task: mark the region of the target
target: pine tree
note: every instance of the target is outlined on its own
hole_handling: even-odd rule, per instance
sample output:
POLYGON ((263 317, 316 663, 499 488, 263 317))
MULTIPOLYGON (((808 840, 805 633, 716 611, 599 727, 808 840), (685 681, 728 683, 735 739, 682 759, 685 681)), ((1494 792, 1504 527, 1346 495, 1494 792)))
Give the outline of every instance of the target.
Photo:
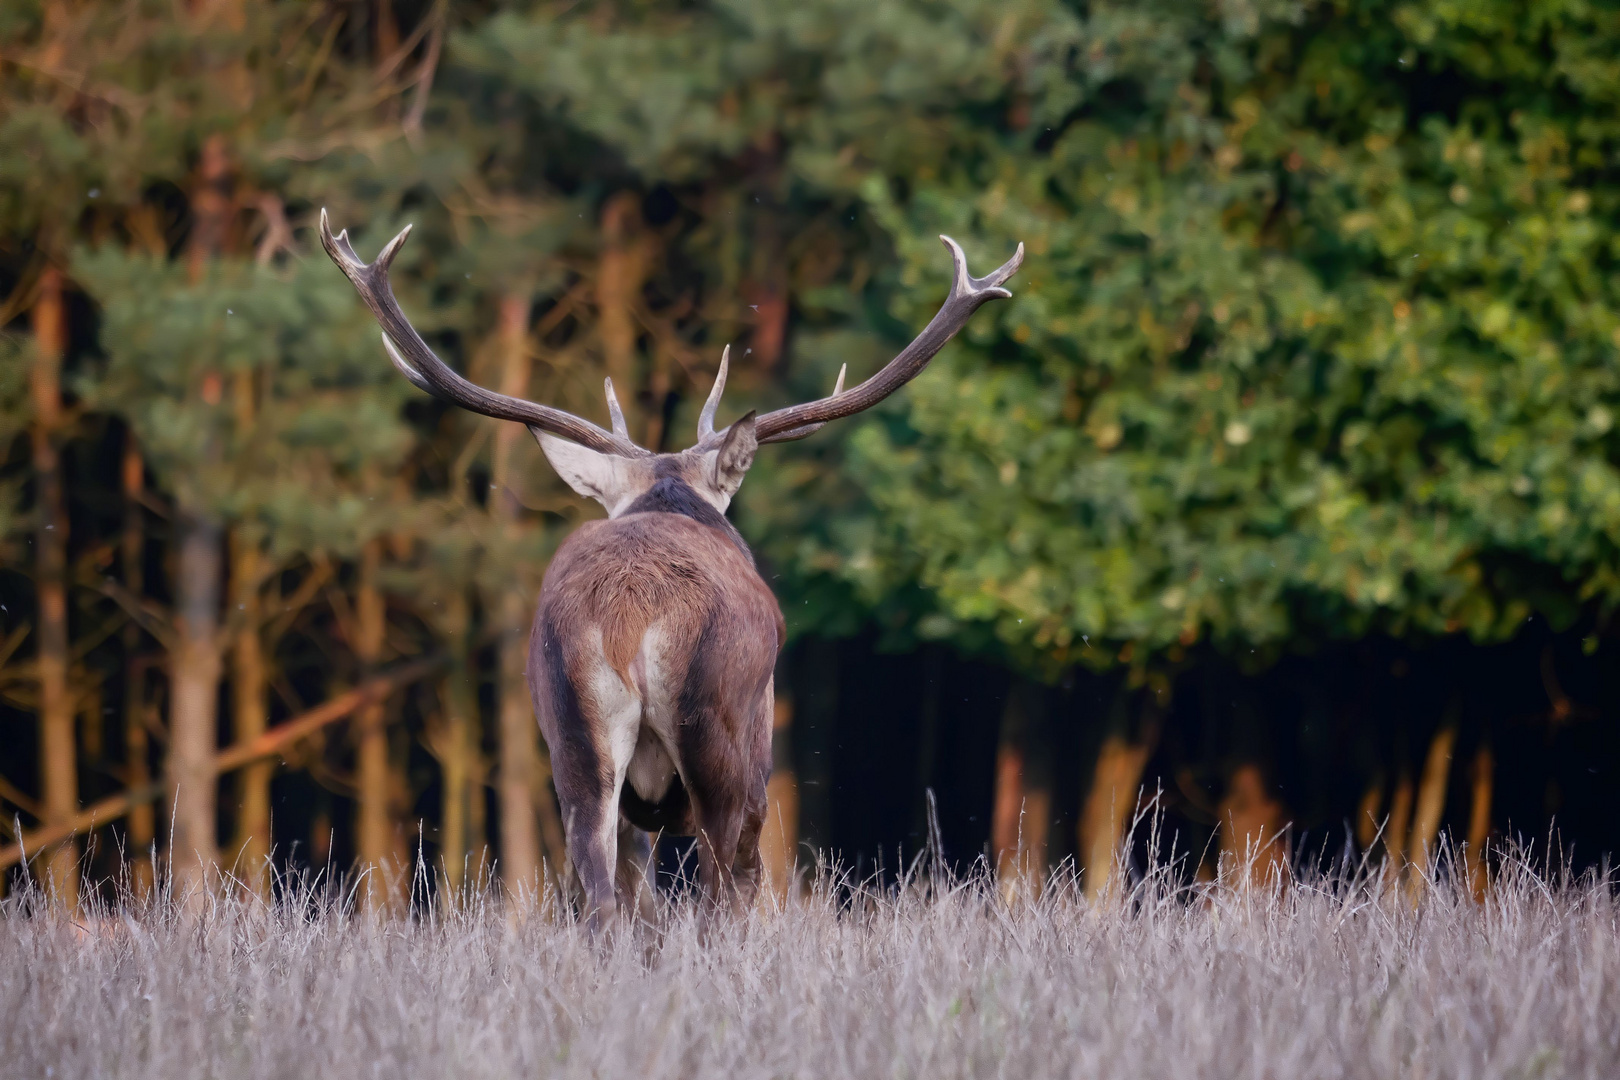
MULTIPOLYGON (((391 518, 373 481, 413 445, 398 413, 403 394, 389 373, 356 361, 370 330, 315 262, 301 259, 284 207, 300 194, 285 165, 300 139, 355 140, 377 125, 372 115, 335 129, 326 113, 357 88, 293 5, 196 4, 176 26, 167 12, 49 5, 41 22, 15 28, 33 46, 32 61, 8 71, 14 93, 5 122, 42 151, 32 173, 13 177, 10 230, 29 228, 101 307, 104 363, 85 373, 74 389, 86 404, 127 421, 144 460, 175 500, 175 598, 170 645, 169 733, 175 869, 182 887, 198 884, 217 857, 215 791, 216 709, 227 652, 232 657, 233 724, 239 737, 251 737, 266 724, 270 662, 264 649, 262 591, 290 568, 313 568, 318 557, 351 555, 391 518), (187 201, 184 233, 166 232, 151 186, 164 183, 187 201)), ((238 818, 251 863, 267 852, 266 772, 261 767, 244 777, 245 811, 238 818)), ((42 357, 63 346, 36 331, 42 357)), ((46 661, 58 651, 47 633, 39 646, 46 661)))

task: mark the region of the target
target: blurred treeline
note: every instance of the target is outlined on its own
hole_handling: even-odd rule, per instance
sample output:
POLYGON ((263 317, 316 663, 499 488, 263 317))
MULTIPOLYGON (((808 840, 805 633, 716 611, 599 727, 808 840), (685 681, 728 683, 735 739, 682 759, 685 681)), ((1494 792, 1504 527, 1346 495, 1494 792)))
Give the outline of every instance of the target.
POLYGON ((426 857, 453 887, 492 864, 519 883, 559 860, 561 831, 521 672, 528 618, 549 553, 591 510, 554 478, 525 432, 431 402, 391 370, 371 320, 312 238, 323 205, 368 258, 407 221, 416 227, 393 276, 405 310, 441 352, 475 381, 603 420, 602 375, 611 375, 645 446, 685 447, 724 343, 733 343, 732 412, 826 393, 841 363, 865 378, 923 325, 944 293, 949 232, 981 273, 1027 243, 1013 301, 988 306, 920 379, 877 413, 761 454, 734 510, 782 599, 794 641, 783 658, 773 853, 779 867, 796 841, 864 863, 917 849, 932 788, 949 853, 1103 865, 1145 783, 1198 868, 1292 824, 1289 843, 1421 857, 1448 828, 1474 858, 1493 831, 1575 830, 1589 855, 1620 842, 1614 607, 1620 596, 1620 296, 1609 274, 1620 253, 1620 12, 1585 4, 1242 0, 634 0, 544 3, 399 0, 14 0, 0 7, 0 663, 0 789, 4 842, 97 830, 34 861, 34 872, 152 875, 142 852, 172 849, 183 880, 216 863, 261 886, 267 859, 346 870, 426 857))

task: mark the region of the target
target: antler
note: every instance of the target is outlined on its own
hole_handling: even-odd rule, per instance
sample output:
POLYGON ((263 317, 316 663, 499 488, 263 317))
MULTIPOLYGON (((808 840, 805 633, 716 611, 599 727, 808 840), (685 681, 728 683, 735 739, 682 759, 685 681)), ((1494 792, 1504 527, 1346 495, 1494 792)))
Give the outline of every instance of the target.
MULTIPOLYGON (((993 299, 1010 298, 1012 294, 1001 285, 1018 271, 1025 255, 1022 242, 1011 259, 982 279, 969 276, 963 251, 952 238, 940 236, 953 258, 954 276, 951 291, 939 312, 913 341, 874 376, 845 393, 843 387, 846 368, 840 371, 832 396, 759 415, 754 424, 759 443, 791 441, 812 434, 827 423, 871 408, 917 376, 937 353, 960 330, 979 307, 993 299)), ((724 360, 700 422, 700 440, 709 441, 716 437, 711 423, 725 379, 726 365, 724 360)))
POLYGON ((345 230, 333 237, 325 208, 320 212, 320 237, 323 248, 350 280, 383 329, 383 343, 394 366, 416 387, 434 396, 483 415, 523 423, 536 433, 547 432, 602 452, 629 457, 650 456, 650 452, 631 442, 609 381, 606 388, 615 431, 611 433, 575 415, 545 405, 493 392, 465 380, 437 357, 406 318, 392 292, 387 270, 412 230, 409 225, 382 249, 374 262, 367 265, 356 255, 345 230))
POLYGON ((729 367, 729 344, 723 350, 721 361, 708 397, 700 413, 698 424, 699 443, 709 440, 716 435, 714 421, 726 383, 729 367))

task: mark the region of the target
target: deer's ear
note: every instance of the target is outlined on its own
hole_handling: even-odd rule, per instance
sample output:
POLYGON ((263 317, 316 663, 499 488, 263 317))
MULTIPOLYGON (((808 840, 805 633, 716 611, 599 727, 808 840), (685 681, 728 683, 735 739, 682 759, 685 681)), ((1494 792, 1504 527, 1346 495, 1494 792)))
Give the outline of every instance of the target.
POLYGON ((754 459, 758 445, 756 434, 754 412, 750 412, 730 425, 715 455, 712 467, 711 480, 715 487, 728 500, 735 494, 754 459))
POLYGON ((536 432, 542 451, 558 475, 578 494, 599 501, 611 514, 628 498, 640 493, 632 491, 634 480, 628 459, 615 455, 602 453, 543 432, 536 432))

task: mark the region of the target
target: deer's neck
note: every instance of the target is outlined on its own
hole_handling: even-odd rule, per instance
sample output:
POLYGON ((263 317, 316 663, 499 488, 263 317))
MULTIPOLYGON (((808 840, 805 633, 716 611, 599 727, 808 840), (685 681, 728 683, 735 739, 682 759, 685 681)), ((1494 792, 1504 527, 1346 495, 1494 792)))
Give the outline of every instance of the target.
POLYGON ((751 551, 738 530, 722 513, 678 477, 666 477, 659 480, 625 509, 624 515, 655 512, 679 514, 721 531, 753 562, 751 551))

